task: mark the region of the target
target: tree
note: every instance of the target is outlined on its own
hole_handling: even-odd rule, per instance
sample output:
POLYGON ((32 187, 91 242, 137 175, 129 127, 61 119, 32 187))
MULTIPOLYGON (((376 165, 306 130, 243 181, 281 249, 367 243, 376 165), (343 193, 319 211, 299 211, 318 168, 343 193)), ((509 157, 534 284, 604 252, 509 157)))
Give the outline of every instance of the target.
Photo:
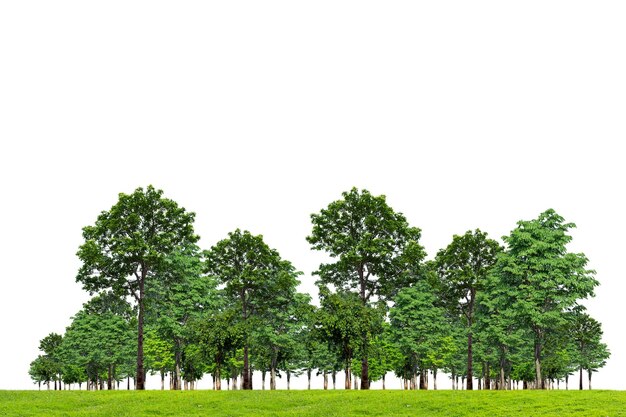
POLYGON ((579 389, 583 390, 583 369, 588 370, 589 384, 589 389, 591 389, 591 373, 604 366, 610 354, 605 343, 601 342, 603 332, 599 322, 584 312, 584 308, 580 307, 575 309, 570 315, 568 330, 574 347, 574 361, 579 370, 579 389))
POLYGON ((436 258, 437 269, 444 287, 444 294, 455 309, 459 309, 466 321, 467 333, 467 390, 473 390, 473 366, 472 343, 474 319, 477 293, 482 290, 490 270, 495 264, 497 254, 500 250, 500 245, 494 240, 487 238, 487 234, 478 229, 473 232, 468 230, 463 236, 455 235, 448 247, 439 251, 436 258))
POLYGON ((29 374, 31 378, 34 382, 38 384, 40 390, 42 382, 47 384, 47 388, 50 389, 50 381, 55 380, 57 371, 57 367, 53 360, 49 357, 45 355, 39 355, 35 360, 31 362, 29 369, 29 374))
POLYGON ((301 274, 288 261, 282 260, 278 252, 266 245, 261 235, 254 236, 250 232, 237 229, 206 252, 206 268, 208 273, 217 279, 220 283, 225 285, 224 291, 230 302, 239 306, 243 325, 244 346, 243 353, 243 389, 252 389, 252 377, 249 358, 250 337, 251 333, 250 319, 255 316, 262 315, 266 310, 274 305, 278 307, 279 295, 289 291, 297 285, 297 276, 301 274))
POLYGON ((155 371, 159 372, 161 380, 161 390, 164 390, 165 373, 173 371, 175 365, 174 356, 174 347, 172 341, 159 337, 157 331, 153 329, 146 331, 144 340, 145 368, 151 371, 151 375, 155 371))
POLYGON ((172 389, 177 390, 182 389, 182 372, 183 354, 190 335, 186 328, 188 322, 218 308, 218 296, 216 288, 217 283, 214 278, 202 275, 203 262, 198 248, 194 245, 187 245, 166 258, 167 268, 160 274, 165 280, 153 281, 145 288, 148 300, 146 304, 146 320, 158 333, 161 338, 168 340, 171 344, 174 357, 174 366, 172 370, 172 389))
POLYGON ((132 345, 134 321, 133 312, 129 304, 117 297, 112 293, 104 293, 96 296, 84 304, 83 308, 73 317, 72 322, 66 329, 62 344, 59 348, 61 358, 66 366, 75 366, 81 369, 86 377, 91 381, 94 388, 101 380, 101 376, 106 375, 108 389, 113 389, 113 384, 116 377, 116 366, 126 363, 134 352, 132 345))
POLYGON ((510 235, 503 237, 508 249, 499 256, 497 270, 503 285, 515 289, 510 300, 516 312, 518 318, 532 330, 534 341, 535 387, 545 389, 541 371, 542 350, 547 332, 561 324, 565 320, 564 312, 577 305, 577 301, 593 295, 593 290, 598 284, 594 277, 595 271, 585 269, 588 261, 584 254, 567 253, 566 245, 572 240, 567 231, 576 226, 572 223, 565 223, 563 218, 550 208, 534 220, 518 222, 518 227, 512 231, 510 235))
POLYGON ((44 352, 47 359, 45 362, 46 375, 52 371, 53 376, 51 379, 47 379, 46 383, 53 379, 54 383, 54 389, 57 390, 57 380, 58 382, 58 388, 60 391, 62 376, 61 378, 62 364, 59 358, 59 347, 61 346, 63 339, 62 335, 55 333, 51 333, 40 341, 39 350, 44 352))
POLYGON ((241 324, 237 319, 238 313, 234 308, 229 308, 221 311, 210 311, 205 313, 202 317, 194 319, 189 324, 193 342, 199 346, 201 355, 207 364, 207 368, 211 371, 215 379, 215 390, 221 390, 221 380, 223 377, 223 370, 231 358, 235 356, 237 350, 243 343, 243 333, 241 324))
MULTIPOLYGON (((284 292, 275 294, 274 304, 257 317, 252 335, 257 354, 261 353, 259 362, 264 361, 261 368, 269 370, 270 376, 270 389, 276 389, 276 378, 280 365, 289 364, 290 371, 295 370, 295 364, 305 363, 304 367, 311 363, 305 360, 310 353, 310 344, 311 338, 307 337, 310 332, 314 308, 310 303, 311 299, 308 294, 298 293, 295 285, 290 288, 284 288, 284 292)), ((312 370, 308 366, 308 371, 312 370)))
POLYGON ((436 296, 431 286, 425 280, 421 280, 415 286, 401 289, 394 299, 395 304, 390 311, 391 330, 397 345, 404 354, 408 363, 414 366, 409 376, 414 377, 419 373, 421 389, 425 388, 425 374, 430 364, 430 359, 439 357, 444 355, 436 351, 442 348, 449 349, 444 339, 448 334, 448 328, 443 307, 436 306, 436 296))
MULTIPOLYGON (((319 270, 314 273, 320 277, 319 283, 325 285, 332 284, 335 288, 345 291, 356 291, 363 305, 369 303, 373 297, 383 300, 392 298, 399 289, 406 286, 415 280, 417 270, 425 255, 423 248, 419 245, 420 229, 409 226, 405 217, 387 205, 385 196, 373 196, 366 190, 360 191, 354 187, 350 192, 342 193, 343 199, 332 202, 326 209, 322 209, 320 213, 311 215, 313 229, 307 240, 315 250, 325 251, 333 258, 337 258, 337 262, 320 265, 319 270)), ((367 349, 361 359, 361 389, 369 389, 368 362, 367 349)), ((361 337, 365 337, 370 332, 364 332, 361 337)), ((367 340, 363 340, 363 346, 367 345, 367 340)))
POLYGON ((317 318, 317 324, 319 333, 325 342, 336 347, 343 362, 345 373, 345 388, 350 389, 352 361, 359 352, 364 355, 368 354, 370 342, 374 334, 382 333, 382 324, 386 307, 379 302, 375 307, 363 304, 357 294, 351 292, 339 291, 333 294, 325 286, 320 286, 320 295, 321 307, 318 311, 317 318))
POLYGON ((145 390, 145 375, 143 356, 145 292, 146 284, 153 280, 165 279, 160 273, 167 267, 165 260, 172 254, 182 247, 196 242, 200 238, 194 234, 193 225, 195 214, 187 212, 175 202, 162 196, 163 192, 148 185, 146 190, 139 188, 132 194, 119 193, 119 201, 108 211, 104 211, 98 216, 95 225, 83 228, 83 237, 85 241, 80 247, 77 255, 83 263, 76 278, 90 294, 103 290, 110 289, 120 297, 131 296, 138 305, 137 361, 136 389, 145 390))

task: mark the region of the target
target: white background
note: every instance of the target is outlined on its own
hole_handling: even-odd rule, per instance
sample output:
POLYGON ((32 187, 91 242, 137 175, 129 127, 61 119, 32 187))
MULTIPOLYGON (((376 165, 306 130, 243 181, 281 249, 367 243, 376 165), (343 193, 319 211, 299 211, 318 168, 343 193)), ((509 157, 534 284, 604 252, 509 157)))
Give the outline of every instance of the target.
POLYGON ((151 184, 197 215, 196 229, 206 249, 237 227, 259 234, 303 271, 302 290, 313 290, 313 272, 324 257, 311 251, 305 239, 311 228, 310 217, 354 185, 387 196, 389 204, 423 231, 422 243, 431 257, 455 235, 478 227, 498 239, 512 230, 519 219, 532 219, 549 207, 578 225, 570 249, 587 254, 601 284, 594 300, 585 303, 593 316, 602 322, 612 358, 594 378, 594 387, 624 389, 626 341, 624 337, 624 155, 620 141, 624 140, 626 105, 626 7, 622 1, 406 1, 286 1, 162 2, 2 1, 0 8, 0 389, 29 389, 28 365, 37 355, 38 341, 50 332, 62 332, 88 296, 75 281, 82 227, 93 223, 100 211, 110 209, 120 193, 151 184))

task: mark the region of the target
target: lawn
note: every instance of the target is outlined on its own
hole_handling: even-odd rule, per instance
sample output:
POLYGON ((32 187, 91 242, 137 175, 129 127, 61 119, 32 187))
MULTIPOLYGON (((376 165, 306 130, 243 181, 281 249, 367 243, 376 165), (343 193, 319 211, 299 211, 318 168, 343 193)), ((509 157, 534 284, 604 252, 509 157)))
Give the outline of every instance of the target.
POLYGON ((69 391, 0 391, 0 416, 239 416, 425 416, 626 416, 626 392, 618 391, 434 391, 348 391, 331 391, 173 391, 103 391, 99 392, 69 391))

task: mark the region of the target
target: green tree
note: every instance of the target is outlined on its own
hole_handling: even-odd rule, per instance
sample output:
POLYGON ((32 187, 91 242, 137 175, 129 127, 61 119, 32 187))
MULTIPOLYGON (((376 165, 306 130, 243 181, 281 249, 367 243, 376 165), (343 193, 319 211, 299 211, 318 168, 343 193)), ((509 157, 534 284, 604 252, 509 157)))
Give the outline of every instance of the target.
POLYGON ((183 356, 190 334, 187 330, 187 324, 190 320, 202 316, 205 312, 217 309, 220 302, 216 288, 217 284, 215 279, 202 273, 204 266, 199 250, 196 246, 190 244, 174 253, 166 258, 167 266, 160 276, 165 279, 152 281, 146 289, 147 298, 146 309, 146 321, 155 328, 161 338, 168 340, 171 344, 174 357, 174 366, 172 370, 172 389, 177 390, 182 389, 182 372, 183 356))
POLYGON ((589 386, 591 390, 591 376, 594 371, 605 365, 606 361, 610 355, 606 345, 601 340, 603 332, 599 322, 584 312, 584 308, 580 307, 574 310, 571 315, 568 328, 571 341, 574 347, 574 361, 579 371, 579 389, 583 390, 583 369, 588 370, 589 386))
POLYGON ((136 382, 137 389, 145 390, 145 373, 143 359, 145 288, 150 281, 162 279, 165 275, 161 274, 167 267, 166 259, 182 247, 197 242, 198 238, 193 229, 194 213, 188 213, 175 202, 162 196, 163 192, 148 185, 146 190, 139 188, 132 194, 120 193, 118 202, 108 211, 104 211, 98 216, 95 225, 83 228, 83 237, 85 241, 80 247, 77 254, 83 264, 76 278, 90 294, 108 289, 121 297, 129 296, 134 298, 138 307, 137 357, 136 382))
POLYGON ((155 329, 146 330, 144 342, 145 368, 151 371, 159 372, 161 381, 161 390, 164 390, 165 386, 165 376, 167 372, 172 372, 175 366, 174 355, 174 347, 172 341, 167 339, 161 338, 155 329))
POLYGON ((249 358, 249 353, 251 330, 251 318, 259 316, 272 307, 279 307, 277 295, 286 293, 297 285, 297 276, 301 274, 288 261, 282 260, 278 252, 266 245, 261 235, 255 236, 247 231, 241 232, 238 228, 206 252, 206 264, 207 272, 225 286, 224 291, 230 302, 239 306, 243 325, 244 344, 243 349, 243 389, 252 389, 252 375, 249 358))
MULTIPOLYGON (((392 298, 399 289, 408 285, 415 280, 416 270, 425 256, 424 250, 418 243, 420 236, 420 229, 409 226, 405 217, 387 205, 385 196, 373 196, 366 190, 360 191, 354 187, 350 192, 342 193, 343 199, 332 202, 327 208, 311 216, 313 227, 311 234, 307 239, 313 249, 327 252, 336 262, 320 265, 319 270, 314 273, 320 277, 319 283, 326 285, 330 284, 344 291, 356 291, 363 305, 369 303, 373 297, 382 300, 392 298)), ((367 350, 363 350, 361 360, 361 389, 369 389, 369 378, 367 350)), ((364 337, 371 332, 366 331, 361 335, 364 337)), ((362 344, 367 345, 367 339, 362 344)))
POLYGON ((34 382, 38 384, 40 390, 42 382, 46 384, 49 391, 50 387, 50 382, 56 379, 57 371, 57 365, 49 356, 45 355, 39 355, 35 360, 30 363, 29 372, 30 377, 34 382))
POLYGON ((487 238, 487 234, 478 229, 473 232, 468 230, 463 236, 454 235, 452 242, 446 248, 439 251, 436 257, 436 264, 444 289, 444 295, 454 308, 459 310, 465 319, 467 331, 467 390, 473 390, 473 363, 472 344, 474 320, 477 293, 482 291, 490 271, 495 264, 497 255, 500 250, 500 245, 494 240, 487 238))
POLYGON ((342 360, 345 373, 345 389, 351 389, 352 360, 360 353, 367 354, 372 336, 382 332, 382 324, 386 306, 379 302, 375 307, 368 305, 364 305, 356 293, 340 291, 332 294, 327 287, 320 286, 320 296, 321 306, 317 315, 317 324, 320 337, 327 343, 336 347, 342 360))
POLYGON ((201 317, 195 319, 189 324, 194 343, 200 346, 200 352, 209 370, 213 375, 215 383, 215 390, 221 390, 221 381, 224 376, 223 370, 228 364, 231 359, 235 357, 237 351, 243 344, 243 332, 241 324, 238 320, 238 311, 233 308, 230 308, 219 311, 208 311, 201 317))
MULTIPOLYGON (((46 372, 52 372, 54 376, 51 378, 54 382, 54 390, 61 389, 61 383, 62 377, 61 373, 62 369, 62 363, 59 357, 59 347, 61 346, 63 339, 62 335, 55 333, 51 333, 40 341, 39 350, 45 353, 46 360, 45 362, 46 372), (58 383, 58 389, 57 386, 57 381, 58 383)), ((50 378, 46 381, 49 382, 50 378)))
POLYGON ((112 293, 102 293, 84 304, 83 309, 74 316, 71 324, 66 329, 65 336, 59 348, 61 357, 66 365, 73 365, 82 369, 95 388, 100 381, 103 374, 106 376, 108 389, 113 389, 116 376, 116 367, 128 361, 134 353, 132 341, 134 334, 133 328, 135 324, 131 307, 112 293))
POLYGON ((515 289, 511 302, 519 319, 532 330, 534 341, 535 388, 545 388, 541 369, 542 351, 547 333, 565 320, 564 312, 576 305, 578 301, 592 295, 594 287, 599 284, 594 277, 594 271, 586 269, 587 259, 584 254, 569 253, 565 246, 572 240, 567 231, 576 226, 572 223, 565 223, 563 218, 550 208, 534 220, 518 222, 518 227, 512 231, 510 235, 503 237, 508 249, 498 258, 498 272, 503 285, 515 289))
POLYGON ((389 313, 391 327, 396 343, 405 356, 407 360, 413 367, 410 377, 414 378, 418 373, 420 377, 419 387, 425 389, 425 375, 430 364, 430 359, 442 356, 436 351, 443 347, 447 348, 444 338, 449 334, 444 309, 436 305, 437 298, 432 287, 425 280, 421 280, 412 287, 404 288, 398 292, 394 300, 394 304, 389 313))
MULTIPOLYGON (((312 339, 308 337, 311 329, 314 308, 310 303, 311 299, 308 294, 298 293, 295 285, 291 287, 285 287, 282 292, 276 292, 272 305, 256 318, 254 329, 252 333, 252 338, 258 352, 262 352, 261 367, 268 370, 270 374, 270 389, 276 389, 276 382, 277 372, 282 364, 291 371, 295 371, 301 363, 309 372, 310 378, 311 365, 311 357, 314 347, 312 343, 312 339)), ((293 284, 297 284, 296 280, 293 284)))

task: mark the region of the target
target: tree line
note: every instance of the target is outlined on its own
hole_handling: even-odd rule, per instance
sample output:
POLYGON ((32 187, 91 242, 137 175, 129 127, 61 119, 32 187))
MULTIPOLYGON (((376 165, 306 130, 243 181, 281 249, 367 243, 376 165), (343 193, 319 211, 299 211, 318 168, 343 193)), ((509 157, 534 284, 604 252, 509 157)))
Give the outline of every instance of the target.
POLYGON ((598 282, 584 254, 567 252, 573 227, 551 208, 532 220, 521 220, 501 244, 476 228, 454 238, 429 261, 420 241, 421 232, 387 204, 385 197, 354 188, 311 216, 312 230, 306 238, 313 250, 324 252, 330 257, 316 272, 320 306, 313 305, 311 295, 298 292, 300 270, 265 243, 262 236, 237 229, 206 251, 200 248, 193 226, 195 216, 151 186, 120 195, 117 204, 98 216, 95 224, 83 228, 84 241, 77 254, 82 264, 75 278, 92 297, 75 315, 63 335, 51 333, 40 341, 41 354, 30 364, 29 374, 36 384, 55 388, 120 389, 145 389, 146 374, 159 374, 163 390, 168 379, 170 389, 193 389, 200 378, 209 373, 217 391, 225 380, 228 389, 253 389, 253 372, 261 373, 262 389, 277 389, 277 378, 284 378, 289 389, 291 377, 306 374, 309 389, 314 376, 323 378, 323 388, 336 387, 337 374, 343 374, 344 388, 369 389, 371 382, 381 380, 385 389, 385 376, 390 372, 403 380, 405 389, 437 389, 437 376, 444 372, 451 378, 453 389, 482 389, 555 388, 578 372, 580 390, 586 372, 590 389, 592 373, 604 366, 609 356, 600 323, 588 314, 580 301, 592 296, 598 282))

